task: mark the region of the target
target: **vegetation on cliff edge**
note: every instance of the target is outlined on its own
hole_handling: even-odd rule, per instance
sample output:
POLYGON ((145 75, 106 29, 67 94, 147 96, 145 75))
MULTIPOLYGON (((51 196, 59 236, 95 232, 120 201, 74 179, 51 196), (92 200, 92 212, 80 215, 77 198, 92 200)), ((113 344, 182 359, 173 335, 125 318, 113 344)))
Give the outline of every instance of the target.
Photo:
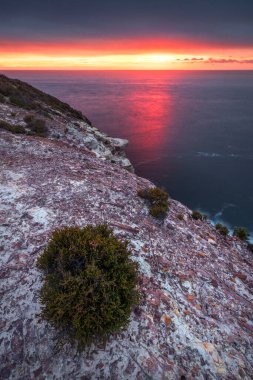
POLYGON ((244 241, 248 241, 250 235, 247 229, 243 227, 235 227, 234 229, 233 236, 235 236, 239 238, 244 241))
POLYGON ((207 215, 203 214, 200 212, 196 210, 194 210, 193 212, 192 210, 192 215, 191 215, 194 220, 199 220, 203 221, 207 220, 207 215))
POLYGON ((150 215, 156 218, 163 218, 165 217, 168 210, 168 205, 169 207, 168 200, 169 196, 167 192, 164 190, 157 187, 154 188, 138 190, 138 195, 148 201, 149 205, 149 209, 150 215))
POLYGON ((39 112, 44 114, 49 112, 54 113, 58 111, 70 117, 83 120, 91 125, 91 123, 81 112, 74 109, 69 105, 52 96, 45 93, 24 82, 17 79, 13 79, 9 78, 4 75, 0 74, 0 102, 5 103, 10 103, 15 106, 28 110, 35 110, 39 112))
POLYGON ((228 235, 229 231, 229 229, 225 226, 220 223, 217 223, 215 226, 216 229, 221 235, 226 236, 228 235))

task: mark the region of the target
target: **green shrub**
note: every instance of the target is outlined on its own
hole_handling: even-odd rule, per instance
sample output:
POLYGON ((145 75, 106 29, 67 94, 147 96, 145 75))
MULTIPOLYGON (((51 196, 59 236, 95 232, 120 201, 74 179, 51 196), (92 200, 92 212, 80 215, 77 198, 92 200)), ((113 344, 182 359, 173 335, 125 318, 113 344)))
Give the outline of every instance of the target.
POLYGON ((34 115, 32 114, 29 114, 25 115, 23 120, 27 123, 33 122, 31 121, 34 119, 34 115))
POLYGON ((191 215, 194 220, 199 220, 203 221, 207 220, 207 215, 203 214, 200 212, 196 210, 194 210, 191 215))
POLYGON ((38 136, 43 137, 47 137, 48 135, 48 129, 44 120, 40 119, 31 119, 33 120, 28 123, 27 124, 27 128, 29 128, 30 132, 35 135, 38 136))
MULTIPOLYGON (((13 125, 3 120, 0 120, 0 129, 4 129, 9 131, 13 133, 25 134, 30 135, 34 135, 38 136, 45 137, 48 135, 48 129, 46 125, 44 120, 38 119, 32 119, 33 120, 27 123, 28 132, 23 126, 17 125, 13 125)), ((30 119, 32 115, 28 115, 30 121, 30 119)))
POLYGON ((229 232, 228 228, 220 223, 217 223, 215 226, 216 230, 222 235, 227 236, 229 232))
POLYGON ((185 220, 184 219, 184 215, 182 214, 177 214, 177 218, 181 221, 185 220))
POLYGON ((247 229, 243 227, 235 227, 234 229, 233 236, 235 236, 241 239, 241 240, 246 241, 248 240, 250 235, 247 229))
POLYGON ((166 216, 167 208, 165 208, 165 206, 158 205, 154 205, 150 207, 150 215, 153 217, 158 219, 163 218, 166 216))
POLYGON ((14 125, 10 124, 7 122, 3 120, 0 120, 0 129, 3 129, 8 131, 12 133, 19 134, 25 134, 26 132, 25 128, 22 126, 18 125, 14 125))
POLYGON ((168 210, 168 200, 169 196, 167 192, 162 189, 155 187, 156 188, 147 189, 143 189, 138 191, 138 195, 143 198, 147 200, 149 203, 149 207, 150 215, 156 218, 163 218, 165 217, 168 210))
POLYGON ((6 96, 6 97, 11 95, 11 90, 12 86, 10 86, 9 82, 8 84, 7 78, 2 75, 0 75, 0 94, 4 96, 6 96))
POLYGON ((16 95, 12 95, 11 97, 10 95, 10 101, 13 105, 24 108, 25 106, 26 108, 27 104, 21 96, 16 95))
POLYGON ((5 98, 1 93, 0 96, 0 103, 5 103, 5 98))
MULTIPOLYGON (((74 117, 78 119, 82 119, 83 117, 82 112, 77 110, 71 109, 69 113, 69 117, 70 116, 74 117)), ((69 107, 68 104, 67 106, 69 107)))
POLYGON ((88 224, 85 228, 67 227, 54 232, 48 245, 38 260, 37 265, 44 275, 44 284, 40 293, 40 297, 43 307, 41 316, 52 324, 55 328, 59 329, 62 342, 66 340, 71 342, 77 341, 79 351, 93 342, 104 341, 111 333, 118 332, 123 327, 127 326, 132 308, 138 301, 139 295, 136 289, 138 277, 137 265, 130 260, 129 256, 128 243, 119 240, 106 225, 92 226, 88 224))

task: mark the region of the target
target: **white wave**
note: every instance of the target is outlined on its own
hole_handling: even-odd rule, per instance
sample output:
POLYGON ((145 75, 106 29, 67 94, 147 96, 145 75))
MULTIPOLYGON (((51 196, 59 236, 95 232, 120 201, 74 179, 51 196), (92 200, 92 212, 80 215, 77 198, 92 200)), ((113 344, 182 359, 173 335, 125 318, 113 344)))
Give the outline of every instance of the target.
POLYGON ((197 152, 197 155, 201 157, 213 157, 211 158, 216 157, 221 157, 222 155, 217 153, 201 152, 197 152))
POLYGON ((240 158, 248 160, 252 160, 253 158, 253 156, 247 155, 236 154, 232 153, 228 154, 223 154, 212 152, 203 152, 199 151, 195 153, 200 157, 215 158, 232 158, 236 158, 234 159, 240 158))

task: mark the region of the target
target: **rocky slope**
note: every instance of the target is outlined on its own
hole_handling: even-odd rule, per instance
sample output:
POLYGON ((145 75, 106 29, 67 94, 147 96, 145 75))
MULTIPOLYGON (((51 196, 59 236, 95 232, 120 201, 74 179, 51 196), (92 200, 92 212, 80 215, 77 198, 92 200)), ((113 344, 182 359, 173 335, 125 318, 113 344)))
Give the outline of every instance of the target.
POLYGON ((64 141, 74 146, 87 148, 100 158, 120 165, 130 171, 134 171, 130 162, 126 157, 123 150, 129 141, 122 139, 109 137, 94 127, 88 119, 80 112, 73 109, 68 105, 51 96, 44 93, 21 81, 8 78, 0 74, 0 130, 2 120, 14 126, 22 127, 26 133, 31 134, 29 127, 30 123, 26 121, 26 117, 31 119, 43 121, 47 129, 46 134, 49 138, 64 141))
MULTIPOLYGON (((1 298, 0 321, 0 379, 224 379, 251 379, 253 371, 253 354, 252 350, 253 334, 252 308, 253 278, 252 271, 253 255, 247 249, 246 244, 233 237, 224 238, 216 232, 209 222, 195 221, 191 218, 191 210, 171 199, 169 213, 162 224, 150 216, 144 201, 137 194, 138 189, 153 186, 150 182, 131 173, 117 164, 112 164, 113 156, 120 157, 113 143, 106 143, 102 140, 112 141, 92 127, 84 117, 69 116, 70 111, 58 110, 46 105, 49 116, 47 122, 49 133, 48 138, 23 134, 13 134, 6 130, 0 129, 1 180, 0 185, 1 212, 0 217, 0 284, 1 298), (54 339, 57 333, 47 324, 38 320, 39 307, 38 292, 41 286, 41 277, 35 266, 37 257, 47 242, 52 230, 63 225, 97 224, 106 221, 122 239, 129 239, 132 252, 132 258, 140 264, 140 287, 142 298, 140 305, 133 311, 129 327, 116 336, 112 336, 107 344, 94 346, 85 352, 77 355, 74 348, 66 346, 60 351, 55 350, 54 339), (87 135, 98 144, 99 149, 89 146, 86 139, 87 135), (110 153, 102 154, 107 148, 110 153)), ((28 111, 22 106, 13 105, 5 92, 0 105, 0 119, 19 125, 28 111)), ((40 113, 38 108, 29 112, 40 113)))

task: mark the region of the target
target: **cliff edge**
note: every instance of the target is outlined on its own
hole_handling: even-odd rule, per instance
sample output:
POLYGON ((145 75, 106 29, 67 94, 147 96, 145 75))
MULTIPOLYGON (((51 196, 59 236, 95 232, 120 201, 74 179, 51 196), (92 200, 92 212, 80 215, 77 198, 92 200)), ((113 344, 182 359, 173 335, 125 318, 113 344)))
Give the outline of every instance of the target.
POLYGON ((0 186, 0 281, 1 287, 0 332, 0 379, 218 379, 252 379, 253 357, 252 347, 253 339, 253 278, 252 271, 253 257, 246 244, 234 237, 224 237, 215 230, 208 221, 196 221, 192 219, 190 210, 178 202, 171 200, 168 214, 162 224, 151 217, 144 201, 136 194, 139 189, 154 186, 147 180, 139 177, 123 168, 131 169, 130 161, 119 153, 126 142, 109 138, 94 128, 85 117, 67 105, 65 109, 58 100, 40 92, 28 99, 25 85, 32 91, 38 91, 20 81, 13 81, 1 75, 2 85, 0 104, 0 118, 4 127, 0 128, 1 179, 0 186), (53 229, 62 226, 95 224, 107 222, 119 237, 129 240, 133 260, 139 262, 141 302, 133 312, 128 328, 110 339, 106 344, 93 346, 85 352, 77 354, 73 347, 66 345, 60 351, 56 351, 54 341, 56 333, 50 325, 39 321, 38 315, 41 308, 38 297, 42 282, 41 277, 35 265, 38 256, 47 243, 53 229), (38 118, 43 121, 45 138, 31 123, 38 118), (19 94, 24 97, 23 104, 12 98, 16 87, 20 86, 19 94), (18 133, 7 126, 22 126, 18 133))

